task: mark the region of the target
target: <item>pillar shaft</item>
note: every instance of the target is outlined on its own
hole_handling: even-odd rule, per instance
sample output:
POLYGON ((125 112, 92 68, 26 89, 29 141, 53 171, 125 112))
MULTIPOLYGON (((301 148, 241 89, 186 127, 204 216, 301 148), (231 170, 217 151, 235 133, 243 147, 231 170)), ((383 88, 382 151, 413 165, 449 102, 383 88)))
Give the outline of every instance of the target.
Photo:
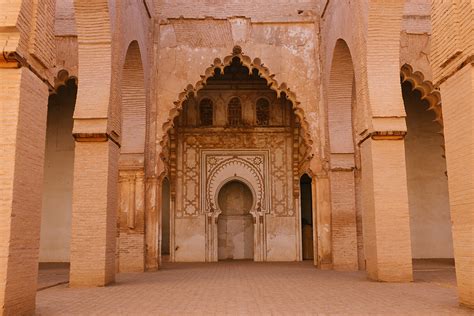
POLYGON ((474 65, 468 64, 447 80, 441 84, 445 142, 451 214, 451 218, 453 225, 453 241, 457 282, 460 303, 474 308, 474 65))
POLYGON ((364 246, 366 261, 366 267, 369 278, 380 281, 395 282, 405 282, 412 281, 412 264, 407 185, 404 146, 404 138, 395 139, 370 137, 361 144, 362 166, 362 194, 364 246))
POLYGON ((47 86, 27 68, 17 69, 0 69, 0 222, 0 314, 9 314, 13 315, 34 314, 38 268, 39 243, 41 219, 43 172, 48 94, 47 86))
POLYGON ((104 286, 115 281, 115 262, 118 191, 118 161, 119 149, 117 145, 109 139, 105 141, 76 141, 75 151, 73 197, 70 284, 72 286, 104 286))
POLYGON ((161 220, 159 217, 161 214, 161 207, 158 211, 157 206, 161 206, 162 199, 161 194, 161 182, 157 183, 156 178, 146 179, 145 206, 145 241, 146 245, 145 262, 145 267, 147 271, 156 271, 159 267, 159 260, 161 240, 159 237, 160 226, 161 220), (159 200, 157 203, 157 197, 159 200))
POLYGON ((331 230, 331 216, 330 185, 328 177, 324 177, 318 177, 315 182, 313 182, 315 189, 315 196, 312 197, 316 202, 316 216, 317 238, 317 243, 318 247, 317 254, 317 267, 323 269, 332 269, 331 230))
POLYGON ((331 198, 331 206, 332 214, 331 218, 332 238, 332 245, 333 267, 336 270, 342 270, 351 271, 358 270, 357 243, 356 209, 355 202, 355 186, 354 171, 351 169, 345 169, 341 170, 334 170, 330 172, 331 198))

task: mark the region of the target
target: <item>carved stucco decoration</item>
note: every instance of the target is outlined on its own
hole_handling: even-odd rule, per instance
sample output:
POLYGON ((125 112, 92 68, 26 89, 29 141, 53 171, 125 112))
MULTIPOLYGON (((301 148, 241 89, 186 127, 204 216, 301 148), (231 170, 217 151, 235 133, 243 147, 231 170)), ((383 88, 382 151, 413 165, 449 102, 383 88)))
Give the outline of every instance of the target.
POLYGON ((169 146, 169 132, 173 127, 174 120, 180 113, 183 107, 183 103, 187 100, 188 96, 195 96, 199 90, 205 87, 207 80, 215 75, 215 69, 219 69, 224 74, 224 68, 230 65, 233 58, 238 57, 244 66, 251 70, 256 69, 261 77, 267 81, 268 87, 276 92, 278 97, 284 97, 292 102, 295 115, 298 117, 302 130, 301 134, 308 150, 304 157, 311 158, 312 146, 312 142, 310 131, 310 126, 305 117, 304 111, 294 92, 292 92, 285 82, 280 84, 274 79, 275 75, 270 73, 269 69, 265 67, 260 58, 251 59, 250 57, 243 54, 240 46, 235 46, 231 55, 226 56, 223 61, 219 58, 215 58, 211 66, 206 69, 204 75, 201 75, 201 79, 195 85, 189 84, 184 91, 179 94, 178 100, 174 102, 174 106, 169 113, 168 119, 162 126, 164 136, 160 142, 162 150, 160 154, 162 159, 167 160, 166 154, 168 151, 167 146, 169 146))
POLYGON ((233 180, 238 180, 246 184, 252 192, 253 200, 251 211, 254 221, 254 261, 265 261, 266 256, 265 235, 265 214, 270 207, 271 201, 266 189, 270 187, 269 178, 269 150, 230 150, 226 151, 214 150, 202 150, 201 157, 202 183, 207 184, 202 186, 202 195, 206 197, 202 201, 202 209, 205 209, 206 223, 206 261, 213 262, 218 261, 218 217, 221 212, 218 202, 218 195, 221 188, 227 183, 233 180))
POLYGON ((78 81, 77 77, 73 76, 70 76, 69 72, 68 71, 63 69, 63 70, 58 71, 58 72, 54 79, 54 87, 50 88, 49 93, 51 95, 53 95, 58 94, 58 90, 63 87, 66 87, 72 85, 78 86, 78 81))
MULTIPOLYGON (((442 128, 439 134, 444 137, 444 133, 443 129, 444 127, 442 111, 441 100, 441 95, 439 90, 435 88, 431 81, 424 80, 424 76, 421 72, 413 70, 412 65, 404 64, 401 69, 401 81, 403 82, 407 81, 412 85, 412 89, 421 92, 421 99, 427 101, 429 105, 429 109, 435 113, 435 120, 442 128)), ((442 149, 443 147, 443 157, 445 157, 445 146, 443 141, 442 149)))
POLYGON ((401 67, 401 78, 402 82, 406 81, 411 83, 413 90, 418 90, 421 94, 421 99, 428 101, 429 105, 429 110, 432 110, 435 114, 436 118, 434 120, 442 126, 443 126, 443 122, 441 102, 441 96, 439 91, 434 86, 430 81, 424 80, 424 75, 418 71, 414 71, 410 65, 406 64, 401 67))
POLYGON ((265 189, 269 185, 265 183, 265 178, 268 178, 268 153, 264 152, 260 153, 233 153, 225 155, 208 152, 203 152, 203 160, 206 164, 203 174, 206 185, 203 189, 205 190, 202 208, 205 212, 210 213, 214 212, 218 215, 222 212, 217 202, 217 197, 221 187, 230 181, 237 180, 244 182, 251 190, 253 195, 253 203, 251 212, 254 217, 256 212, 264 213, 269 207, 269 201, 265 189))
MULTIPOLYGON (((293 192, 299 185, 291 183, 295 177, 299 181, 298 175, 293 174, 294 162, 292 158, 292 139, 288 133, 261 133, 258 138, 247 133, 235 133, 231 138, 224 134, 188 134, 184 136, 183 143, 178 146, 183 158, 177 165, 176 182, 180 187, 177 193, 177 207, 176 217, 181 218, 198 216, 207 212, 208 205, 203 204, 203 201, 212 201, 212 199, 204 189, 208 187, 209 172, 213 165, 204 159, 202 155, 210 150, 215 153, 220 153, 207 158, 212 162, 218 165, 225 159, 229 159, 234 156, 239 157, 255 169, 260 178, 264 179, 262 187, 263 197, 260 201, 262 209, 277 216, 294 216, 293 196, 287 192, 293 192), (260 158, 252 156, 262 152, 267 152, 267 156, 260 158), (257 159, 262 159, 262 165, 257 164, 257 159), (247 150, 239 150, 239 148, 247 148, 247 150)), ((170 161, 175 164, 176 157, 170 161)), ((261 189, 256 187, 256 192, 261 189)), ((215 204, 213 209, 218 209, 215 204)))

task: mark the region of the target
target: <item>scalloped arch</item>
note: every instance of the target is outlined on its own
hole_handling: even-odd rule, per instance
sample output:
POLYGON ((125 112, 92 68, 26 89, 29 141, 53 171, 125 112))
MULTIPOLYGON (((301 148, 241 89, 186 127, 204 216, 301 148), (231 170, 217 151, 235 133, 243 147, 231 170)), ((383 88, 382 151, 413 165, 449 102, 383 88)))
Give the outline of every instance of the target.
POLYGON ((435 114, 435 121, 443 127, 443 120, 441 102, 441 96, 439 90, 437 90, 431 82, 427 80, 424 80, 424 74, 418 71, 413 71, 413 67, 408 64, 404 64, 401 68, 401 78, 402 82, 408 82, 412 84, 413 90, 418 90, 421 94, 421 99, 428 101, 429 105, 429 110, 432 110, 435 114))
POLYGON ((163 157, 168 139, 169 130, 173 127, 173 121, 181 112, 183 103, 186 99, 188 95, 197 95, 198 91, 205 87, 207 80, 215 74, 215 69, 219 69, 223 73, 225 67, 229 66, 234 58, 239 58, 243 66, 251 70, 256 69, 261 77, 265 79, 269 88, 273 90, 277 93, 277 97, 285 96, 287 100, 291 101, 293 105, 293 109, 300 122, 303 132, 303 139, 308 148, 307 153, 311 152, 313 142, 311 136, 309 128, 309 124, 306 119, 304 111, 301 107, 295 93, 283 81, 280 85, 275 78, 275 75, 270 73, 269 69, 263 64, 260 58, 253 59, 242 53, 241 47, 235 46, 231 55, 225 56, 222 62, 220 58, 215 58, 211 66, 207 68, 199 81, 195 85, 189 84, 178 96, 178 100, 174 102, 174 107, 170 110, 167 121, 162 125, 163 137, 160 143, 162 150, 159 156, 163 157))
MULTIPOLYGON (((208 207, 213 202, 217 200, 217 196, 223 185, 232 180, 238 179, 242 180, 248 186, 254 196, 253 206, 260 204, 265 209, 267 209, 265 198, 265 186, 263 177, 253 165, 241 158, 231 158, 222 162, 212 170, 213 171, 209 174, 208 183, 206 189, 206 202, 208 207), (239 170, 239 176, 236 175, 236 170, 239 170)), ((220 210, 220 206, 218 204, 213 206, 220 210)))
POLYGON ((77 87, 78 83, 78 80, 76 76, 70 76, 68 71, 64 69, 61 70, 60 69, 54 79, 54 87, 49 92, 50 95, 57 94, 59 88, 64 87, 62 86, 67 86, 68 82, 72 80, 75 84, 77 87))

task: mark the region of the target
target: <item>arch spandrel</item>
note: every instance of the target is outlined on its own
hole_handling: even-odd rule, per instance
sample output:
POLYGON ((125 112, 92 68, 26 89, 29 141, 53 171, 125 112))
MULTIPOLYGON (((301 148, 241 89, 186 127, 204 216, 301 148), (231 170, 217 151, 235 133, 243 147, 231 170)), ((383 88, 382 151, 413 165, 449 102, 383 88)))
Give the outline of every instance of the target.
POLYGON ((172 108, 169 112, 167 121, 162 126, 160 145, 162 149, 160 153, 161 158, 166 160, 167 147, 169 138, 168 133, 173 126, 173 121, 180 113, 182 109, 183 103, 189 95, 197 95, 198 91, 205 87, 207 80, 215 75, 215 70, 219 68, 222 73, 225 67, 229 66, 234 58, 238 58, 244 67, 248 68, 249 70, 256 69, 261 77, 266 80, 270 89, 276 92, 277 97, 283 97, 292 102, 294 112, 298 119, 303 130, 302 137, 308 149, 305 155, 306 159, 311 158, 312 147, 313 143, 310 125, 306 118, 305 112, 297 98, 296 94, 291 90, 285 82, 280 84, 276 81, 275 76, 262 62, 260 58, 254 58, 253 60, 248 56, 244 54, 239 46, 235 46, 231 55, 226 56, 223 60, 216 57, 210 67, 206 68, 200 80, 193 85, 189 83, 186 87, 179 95, 172 108))

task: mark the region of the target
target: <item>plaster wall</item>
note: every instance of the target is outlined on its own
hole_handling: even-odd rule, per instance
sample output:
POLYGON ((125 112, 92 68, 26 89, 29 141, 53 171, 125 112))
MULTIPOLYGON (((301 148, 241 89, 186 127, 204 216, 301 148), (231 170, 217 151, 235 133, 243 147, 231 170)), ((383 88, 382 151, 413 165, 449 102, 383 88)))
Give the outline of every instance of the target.
POLYGON ((317 15, 320 9, 319 1, 315 0, 294 0, 274 1, 270 7, 267 0, 258 0, 250 2, 217 0, 199 0, 195 1, 179 0, 160 0, 156 6, 156 15, 162 18, 177 18, 181 17, 188 18, 198 18, 202 19, 211 17, 215 18, 240 17, 244 16, 259 22, 266 21, 280 21, 284 22, 296 17, 317 15))
POLYGON ((174 249, 175 261, 180 262, 204 262, 205 260, 206 247, 205 230, 205 216, 200 216, 195 218, 176 218, 174 228, 175 247, 174 249))
POLYGON ((235 259, 248 259, 253 260, 254 256, 253 249, 254 237, 253 220, 252 215, 248 214, 246 215, 236 216, 220 215, 218 223, 218 260, 235 259))

